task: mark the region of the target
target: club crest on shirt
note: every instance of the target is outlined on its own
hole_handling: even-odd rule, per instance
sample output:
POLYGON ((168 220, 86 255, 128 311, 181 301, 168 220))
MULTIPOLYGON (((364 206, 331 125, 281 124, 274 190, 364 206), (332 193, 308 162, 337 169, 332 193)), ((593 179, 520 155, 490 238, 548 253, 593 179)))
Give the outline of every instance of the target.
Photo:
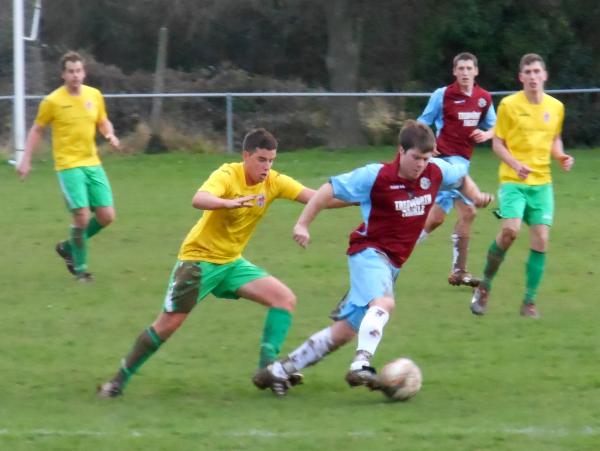
POLYGON ((487 102, 485 98, 480 98, 478 101, 478 105, 480 108, 484 108, 487 104, 487 102))
POLYGON ((87 101, 85 104, 85 108, 89 110, 91 110, 93 107, 93 105, 91 101, 87 101))
POLYGON ((546 112, 545 112, 543 116, 544 123, 545 121, 546 123, 550 121, 550 113, 546 112))
POLYGON ((420 185, 421 189, 429 189, 431 185, 431 181, 430 179, 426 177, 422 177, 420 180, 420 185))
POLYGON ((256 199, 256 206, 261 207, 263 207, 265 204, 266 199, 264 195, 262 194, 260 194, 256 199))

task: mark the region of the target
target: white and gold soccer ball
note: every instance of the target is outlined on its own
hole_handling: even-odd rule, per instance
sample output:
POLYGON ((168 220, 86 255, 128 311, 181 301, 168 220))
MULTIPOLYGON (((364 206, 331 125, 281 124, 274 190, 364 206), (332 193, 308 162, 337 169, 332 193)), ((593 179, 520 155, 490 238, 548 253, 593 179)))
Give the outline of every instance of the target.
POLYGON ((422 374, 420 368, 409 358, 403 357, 394 360, 388 363, 381 369, 379 377, 383 391, 387 397, 393 400, 405 401, 416 395, 422 386, 422 374))

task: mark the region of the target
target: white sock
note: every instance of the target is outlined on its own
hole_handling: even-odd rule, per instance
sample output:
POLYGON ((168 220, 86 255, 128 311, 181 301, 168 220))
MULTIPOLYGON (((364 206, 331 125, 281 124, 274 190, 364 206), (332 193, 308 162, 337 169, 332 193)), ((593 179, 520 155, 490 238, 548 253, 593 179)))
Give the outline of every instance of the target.
POLYGON ((273 375, 279 378, 286 379, 288 378, 288 375, 284 369, 280 361, 275 361, 272 365, 271 371, 273 375))
MULTIPOLYGON (((331 328, 328 327, 314 334, 295 350, 288 355, 288 357, 281 362, 282 369, 288 374, 292 373, 306 367, 317 363, 333 349, 333 343, 331 335, 331 328)), ((274 366, 273 371, 275 375, 279 369, 274 366)))
POLYGON ((361 370, 363 367, 367 366, 367 367, 371 366, 370 360, 373 356, 369 352, 362 350, 356 352, 356 354, 350 366, 351 371, 361 370))
POLYGON ((426 240, 429 234, 428 232, 427 232, 423 229, 418 239, 417 240, 417 244, 419 244, 426 240))
POLYGON ((361 351, 365 351, 372 355, 374 355, 378 345, 382 339, 383 329, 389 318, 389 313, 382 308, 377 306, 374 306, 369 308, 360 325, 358 333, 358 341, 357 352, 361 351))
POLYGON ((451 238, 453 245, 452 249, 453 249, 452 265, 453 271, 456 267, 456 264, 458 260, 459 255, 458 242, 458 235, 455 233, 451 233, 451 238))

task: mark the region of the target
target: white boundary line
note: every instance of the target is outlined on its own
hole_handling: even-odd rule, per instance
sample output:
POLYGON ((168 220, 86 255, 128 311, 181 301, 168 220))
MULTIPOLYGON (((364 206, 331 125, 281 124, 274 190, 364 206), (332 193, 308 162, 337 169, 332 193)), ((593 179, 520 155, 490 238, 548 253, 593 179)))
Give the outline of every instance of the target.
MULTIPOLYGON (((442 429, 437 435, 451 435, 457 433, 469 435, 496 434, 501 433, 507 435, 518 435, 536 437, 551 437, 564 438, 572 436, 581 437, 600 436, 600 428, 588 425, 579 428, 528 426, 516 428, 508 427, 500 429, 486 430, 478 428, 468 429, 442 429)), ((43 436, 50 437, 55 436, 78 437, 84 436, 103 437, 123 435, 118 431, 111 433, 105 431, 85 430, 74 430, 39 428, 28 430, 0 428, 0 437, 7 436, 17 437, 24 436, 43 436)), ((319 435, 320 431, 299 431, 281 432, 258 429, 250 429, 220 434, 216 434, 225 437, 247 437, 280 438, 305 437, 319 435)), ((339 434, 356 437, 375 437, 378 432, 371 430, 353 431, 339 434)), ((147 437, 160 435, 153 431, 148 433, 137 430, 128 430, 124 435, 134 437, 147 437)), ((187 433, 183 431, 178 431, 178 435, 194 435, 198 433, 191 430, 187 433)))

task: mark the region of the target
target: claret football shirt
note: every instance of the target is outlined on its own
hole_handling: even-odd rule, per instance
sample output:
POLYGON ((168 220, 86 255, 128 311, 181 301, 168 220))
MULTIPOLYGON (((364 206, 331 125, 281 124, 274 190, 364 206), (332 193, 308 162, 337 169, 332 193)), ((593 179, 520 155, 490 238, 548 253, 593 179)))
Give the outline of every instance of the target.
POLYGON ((393 162, 384 164, 371 164, 330 179, 335 197, 343 201, 360 203, 360 209, 363 222, 350 234, 348 256, 367 248, 373 248, 386 254, 394 266, 401 267, 410 255, 424 226, 427 215, 435 200, 436 195, 440 188, 445 189, 455 188, 462 184, 462 178, 467 174, 467 167, 463 165, 452 165, 439 158, 432 158, 419 178, 412 180, 405 179, 398 176, 400 161, 398 156, 393 162))

